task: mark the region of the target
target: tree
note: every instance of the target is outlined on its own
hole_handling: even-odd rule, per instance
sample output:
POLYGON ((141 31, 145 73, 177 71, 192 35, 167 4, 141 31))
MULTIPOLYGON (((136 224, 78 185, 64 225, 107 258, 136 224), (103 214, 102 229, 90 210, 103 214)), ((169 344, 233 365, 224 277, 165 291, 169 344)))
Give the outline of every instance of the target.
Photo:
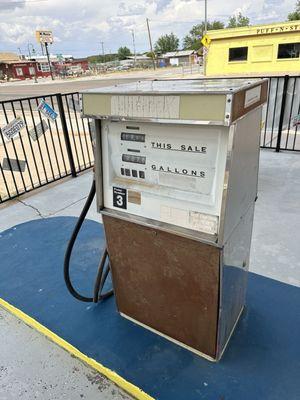
MULTIPOLYGON (((201 38, 203 37, 205 29, 205 22, 201 22, 201 23, 193 26, 188 35, 185 36, 183 40, 183 45, 184 49, 199 50, 202 46, 201 42, 201 38)), ((219 21, 215 21, 209 22, 208 20, 207 26, 207 30, 213 30, 222 29, 225 27, 224 26, 223 22, 219 21)))
POLYGON ((118 50, 118 56, 119 60, 123 60, 127 58, 127 57, 131 55, 131 53, 130 49, 125 46, 124 47, 120 47, 118 50))
POLYGON ((159 37, 159 38, 155 44, 154 48, 156 53, 161 53, 163 54, 167 52, 177 51, 179 46, 179 40, 177 36, 172 33, 170 34, 166 34, 159 37))
POLYGON ((228 23, 227 28, 235 28, 239 27, 248 26, 250 25, 250 19, 247 17, 242 15, 240 11, 237 15, 234 15, 230 17, 228 23))
POLYGON ((109 62, 113 61, 118 60, 118 55, 116 54, 109 54, 101 55, 103 54, 99 55, 88 56, 87 58, 90 63, 100 63, 109 62))
POLYGON ((296 7, 294 12, 288 14, 288 20, 291 21, 296 20, 300 20, 300 0, 298 0, 296 4, 296 7))

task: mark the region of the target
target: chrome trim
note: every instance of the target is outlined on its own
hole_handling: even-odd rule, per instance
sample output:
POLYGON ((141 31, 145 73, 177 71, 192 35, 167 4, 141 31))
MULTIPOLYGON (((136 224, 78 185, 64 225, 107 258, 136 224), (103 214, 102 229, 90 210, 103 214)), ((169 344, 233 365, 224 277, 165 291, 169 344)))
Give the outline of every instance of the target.
POLYGON ((159 230, 179 236, 194 240, 203 243, 211 245, 215 247, 220 247, 217 242, 217 235, 212 235, 202 232, 200 232, 189 229, 166 223, 135 215, 129 213, 125 213, 115 210, 107 208, 100 209, 101 214, 137 224, 150 228, 159 230))
MULTIPOLYGON (((228 336, 227 340, 223 348, 220 352, 217 352, 216 356, 216 360, 215 361, 217 362, 222 358, 223 354, 224 353, 231 338, 235 330, 236 326, 238 323, 240 319, 242 314, 245 307, 244 305, 241 309, 239 314, 237 318, 229 335, 228 336)), ((218 348, 216 349, 218 350, 218 348)), ((219 333, 219 330, 218 331, 219 333)))
POLYGON ((115 116, 111 115, 89 114, 83 114, 82 112, 81 117, 84 118, 88 118, 105 120, 109 120, 112 122, 136 122, 159 123, 175 124, 202 125, 210 125, 225 126, 224 121, 193 120, 173 119, 151 118, 131 117, 115 116))
POLYGON ((96 188, 96 206, 98 212, 102 208, 104 204, 103 181, 103 174, 102 155, 101 124, 101 120, 94 120, 95 135, 94 136, 95 143, 94 150, 95 168, 94 168, 96 188))
MULTIPOLYGON (((218 240, 219 244, 224 245, 223 241, 224 239, 224 231, 225 213, 227 205, 227 192, 228 188, 229 174, 231 166, 231 156, 233 148, 233 144, 236 128, 236 123, 247 115, 256 111, 260 108, 262 114, 262 103, 246 114, 242 116, 237 119, 230 125, 228 139, 228 145, 226 162, 224 179, 223 188, 221 212, 220 213, 218 240)), ((260 151, 259 139, 258 141, 258 165, 259 167, 259 149, 260 151)), ((257 178, 256 190, 256 194, 258 191, 258 179, 257 178)), ((257 176, 258 178, 259 168, 258 169, 257 176)), ((232 232, 235 229, 233 228, 232 232)))
POLYGON ((238 92, 255 86, 267 79, 241 77, 241 78, 232 79, 228 78, 214 79, 205 78, 207 79, 157 79, 147 80, 145 79, 129 83, 121 84, 98 88, 82 90, 79 94, 88 94, 123 95, 172 95, 176 94, 181 95, 188 95, 211 94, 215 95, 230 94, 234 94, 238 92))
POLYGON ((228 94, 227 96, 226 94, 225 112, 224 118, 224 122, 225 126, 230 126, 231 122, 232 124, 231 117, 232 108, 233 100, 233 96, 232 94, 228 94))
POLYGON ((224 234, 224 230, 225 214, 227 202, 228 185, 229 179, 229 174, 231 166, 232 154, 234 137, 236 130, 236 125, 234 122, 230 127, 228 137, 227 152, 225 169, 223 185, 223 189, 221 205, 219 225, 218 241, 219 245, 223 245, 224 234))
POLYGON ((223 283, 223 256, 223 252, 222 250, 219 254, 219 294, 217 322, 216 346, 216 359, 218 360, 220 359, 219 355, 222 353, 222 349, 220 349, 220 340, 222 313, 222 299, 223 289, 222 291, 223 283))

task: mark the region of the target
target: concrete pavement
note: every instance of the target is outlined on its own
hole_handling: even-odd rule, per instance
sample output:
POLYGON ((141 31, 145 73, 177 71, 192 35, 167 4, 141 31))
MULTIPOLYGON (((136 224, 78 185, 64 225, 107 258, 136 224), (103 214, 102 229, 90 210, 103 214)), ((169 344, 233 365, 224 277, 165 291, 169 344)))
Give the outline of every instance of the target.
POLYGON ((0 400, 14 400, 18 399, 27 400, 73 400, 77 399, 96 400, 126 400, 133 399, 105 377, 90 368, 50 341, 45 337, 22 322, 7 312, 0 308, 0 347, 1 351, 0 364, 0 400))

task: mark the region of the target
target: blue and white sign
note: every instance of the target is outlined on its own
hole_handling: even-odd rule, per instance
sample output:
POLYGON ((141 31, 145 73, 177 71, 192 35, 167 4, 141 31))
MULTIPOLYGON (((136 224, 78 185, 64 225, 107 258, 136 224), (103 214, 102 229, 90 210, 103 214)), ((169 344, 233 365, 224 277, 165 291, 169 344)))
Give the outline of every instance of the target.
POLYGON ((54 122, 58 115, 52 108, 52 107, 43 100, 42 100, 40 104, 38 105, 38 109, 44 116, 54 122))

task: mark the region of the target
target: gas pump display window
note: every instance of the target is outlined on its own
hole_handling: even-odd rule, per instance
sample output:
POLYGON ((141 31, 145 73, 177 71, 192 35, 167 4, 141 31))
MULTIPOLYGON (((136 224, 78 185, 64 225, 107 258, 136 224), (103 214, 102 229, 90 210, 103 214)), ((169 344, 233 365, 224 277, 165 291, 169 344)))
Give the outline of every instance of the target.
POLYGON ((121 140, 124 141, 142 142, 145 142, 145 136, 144 134, 136 133, 122 132, 121 135, 121 140))
POLYGON ((144 156, 139 156, 128 154, 123 154, 122 157, 122 161, 132 163, 142 164, 146 164, 146 157, 144 156))

